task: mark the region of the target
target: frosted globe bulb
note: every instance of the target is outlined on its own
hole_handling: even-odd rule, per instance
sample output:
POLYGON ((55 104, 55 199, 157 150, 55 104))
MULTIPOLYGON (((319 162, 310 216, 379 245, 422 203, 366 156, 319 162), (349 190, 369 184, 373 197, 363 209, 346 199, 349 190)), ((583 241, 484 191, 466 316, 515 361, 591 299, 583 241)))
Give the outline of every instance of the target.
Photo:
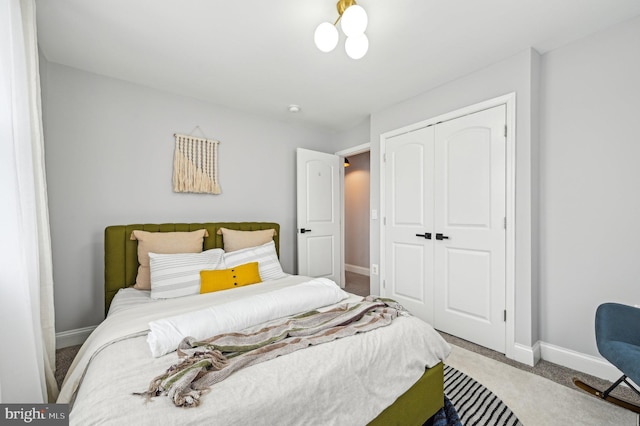
POLYGON ((345 10, 341 18, 341 26, 344 33, 349 37, 354 37, 363 34, 366 30, 368 22, 368 18, 365 9, 358 5, 352 5, 345 10))
POLYGON ((364 33, 360 35, 355 37, 348 37, 345 43, 345 50, 348 56, 353 59, 359 59, 363 57, 367 53, 369 45, 368 38, 364 33))
POLYGON ((316 28, 314 36, 314 40, 316 45, 319 50, 326 53, 332 51, 336 46, 338 42, 339 38, 338 30, 334 25, 329 22, 323 22, 316 28))

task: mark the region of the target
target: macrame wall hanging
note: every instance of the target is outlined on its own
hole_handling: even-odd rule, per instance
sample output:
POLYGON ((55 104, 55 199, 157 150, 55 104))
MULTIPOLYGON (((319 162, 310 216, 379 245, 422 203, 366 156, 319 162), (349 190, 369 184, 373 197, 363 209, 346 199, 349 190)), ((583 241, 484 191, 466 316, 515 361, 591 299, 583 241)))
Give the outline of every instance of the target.
POLYGON ((218 146, 220 142, 216 140, 195 137, 186 135, 174 134, 175 138, 174 166, 173 177, 173 188, 174 192, 185 192, 200 193, 221 194, 221 189, 218 179, 218 146))

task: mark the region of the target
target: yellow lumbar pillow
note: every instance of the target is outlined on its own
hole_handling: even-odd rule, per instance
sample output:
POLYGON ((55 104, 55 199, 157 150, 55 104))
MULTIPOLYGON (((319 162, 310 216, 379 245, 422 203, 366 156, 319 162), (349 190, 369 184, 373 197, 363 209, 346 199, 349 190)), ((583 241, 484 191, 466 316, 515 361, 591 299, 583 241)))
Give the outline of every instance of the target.
POLYGON ((251 262, 228 269, 220 270, 204 270, 200 271, 201 284, 200 291, 201 294, 229 289, 262 282, 259 272, 258 262, 251 262))

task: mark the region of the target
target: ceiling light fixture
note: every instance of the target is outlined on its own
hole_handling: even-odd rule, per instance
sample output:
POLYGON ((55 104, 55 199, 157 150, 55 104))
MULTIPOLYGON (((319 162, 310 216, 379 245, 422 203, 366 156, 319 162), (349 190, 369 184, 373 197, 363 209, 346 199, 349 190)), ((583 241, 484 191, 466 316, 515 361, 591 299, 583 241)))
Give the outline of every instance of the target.
POLYGON ((316 46, 323 52, 330 52, 337 46, 339 39, 339 33, 336 26, 341 21, 341 27, 347 38, 345 45, 345 50, 348 56, 354 59, 360 59, 367 53, 369 45, 368 39, 365 33, 368 22, 368 18, 366 12, 361 6, 357 5, 355 0, 339 0, 337 3, 338 17, 335 23, 325 22, 321 23, 315 30, 314 39, 316 46))
POLYGON ((301 108, 299 105, 292 104, 288 106, 288 111, 291 113, 296 113, 300 112, 301 108))
POLYGON ((345 157, 344 160, 344 166, 345 168, 350 166, 350 163, 347 157, 345 157))

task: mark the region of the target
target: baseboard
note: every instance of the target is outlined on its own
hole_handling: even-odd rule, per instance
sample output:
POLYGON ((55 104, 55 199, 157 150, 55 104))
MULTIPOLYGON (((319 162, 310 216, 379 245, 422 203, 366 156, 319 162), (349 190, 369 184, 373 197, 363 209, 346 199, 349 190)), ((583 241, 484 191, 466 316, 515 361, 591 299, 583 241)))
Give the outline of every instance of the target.
POLYGON ((345 264, 345 271, 351 272, 363 275, 370 276, 370 272, 369 268, 359 266, 355 265, 345 264))
POLYGON ((538 341, 531 347, 516 343, 513 348, 511 355, 511 359, 533 367, 540 359, 578 371, 611 381, 615 381, 620 377, 622 373, 607 361, 602 358, 585 354, 548 343, 538 341))
POLYGON ((76 329, 56 333, 56 348, 58 349, 71 346, 79 345, 84 343, 84 342, 97 326, 92 326, 76 329))
POLYGON ((530 366, 534 366, 541 358, 540 344, 536 343, 533 347, 529 347, 518 343, 515 343, 512 349, 510 358, 516 361, 524 364, 530 366))
POLYGON ((618 369, 602 358, 581 353, 554 345, 549 343, 540 342, 541 354, 542 359, 560 365, 610 381, 616 381, 622 374, 618 369))

